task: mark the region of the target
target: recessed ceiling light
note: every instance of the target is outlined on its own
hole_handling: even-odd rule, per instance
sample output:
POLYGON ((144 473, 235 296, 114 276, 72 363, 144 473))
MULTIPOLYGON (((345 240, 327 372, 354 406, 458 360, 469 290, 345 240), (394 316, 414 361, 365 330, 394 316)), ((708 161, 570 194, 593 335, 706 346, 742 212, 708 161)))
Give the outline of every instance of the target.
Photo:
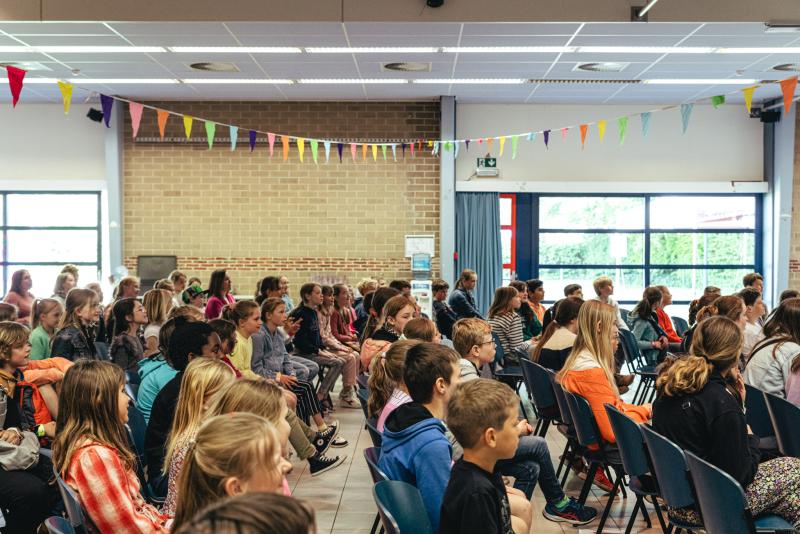
MULTIPOLYGON (((180 82, 176 79, 132 79, 88 78, 72 78, 67 81, 74 84, 105 84, 109 85, 120 84, 176 84, 180 82)), ((29 82, 26 78, 25 83, 29 82)))
POLYGON ((800 23, 796 22, 766 22, 765 25, 765 33, 800 33, 800 23))
POLYGON ((413 80, 413 83, 418 84, 472 84, 479 85, 483 84, 488 85, 505 85, 522 84, 527 83, 527 79, 479 79, 419 79, 413 80))
POLYGON ((709 54, 716 50, 712 47, 666 47, 612 46, 581 46, 578 50, 579 53, 619 53, 642 54, 709 54))
POLYGON ((208 79, 190 78, 186 78, 181 80, 184 84, 244 84, 242 85, 251 84, 279 84, 283 85, 290 84, 294 84, 293 80, 287 79, 239 79, 214 78, 208 79))
POLYGON ((784 63, 786 64, 781 64, 773 66, 771 70, 782 71, 793 72, 800 71, 800 63, 784 63))
POLYGON ((236 64, 229 62, 196 62, 188 65, 190 69, 212 72, 239 72, 240 70, 236 64))
POLYGON ((406 84, 410 82, 405 79, 301 79, 296 82, 302 84, 406 84))
POLYGON ((580 71, 603 72, 621 72, 631 64, 627 62, 594 62, 592 63, 588 63, 576 64, 572 71, 582 70, 580 71))
POLYGON ((185 47, 179 46, 167 48, 172 52, 179 53, 237 53, 260 54, 270 54, 275 53, 279 54, 286 53, 291 54, 298 53, 302 53, 302 49, 295 47, 268 47, 220 46, 211 47, 201 46, 189 46, 185 47))
POLYGON ((512 46, 504 47, 445 47, 441 50, 446 53, 556 53, 575 52, 578 47, 566 46, 512 46))
POLYGON ((437 47, 305 47, 304 49, 307 53, 324 54, 351 53, 436 53, 441 50, 437 47))
POLYGON ((740 48, 718 48, 715 53, 724 54, 800 54, 800 47, 744 47, 740 48))
POLYGON ((750 85, 758 83, 760 81, 755 79, 733 78, 728 79, 644 79, 640 82, 644 84, 663 85, 750 85))
POLYGON ((431 72, 432 68, 431 62, 394 62, 392 63, 386 63, 381 65, 381 69, 384 70, 400 72, 431 72))

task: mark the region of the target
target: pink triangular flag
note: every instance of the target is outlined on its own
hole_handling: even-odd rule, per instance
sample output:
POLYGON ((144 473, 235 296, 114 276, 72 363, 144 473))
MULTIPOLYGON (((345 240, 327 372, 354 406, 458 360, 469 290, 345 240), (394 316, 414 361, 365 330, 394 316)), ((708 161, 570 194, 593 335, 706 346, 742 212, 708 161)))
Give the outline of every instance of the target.
POLYGON ((268 133, 267 136, 268 136, 269 150, 270 156, 272 156, 274 151, 274 147, 275 139, 276 137, 274 133, 268 133))
POLYGON ((350 144, 350 149, 353 162, 357 161, 356 160, 356 154, 357 150, 355 142, 350 144))
POLYGON ((12 95, 13 108, 18 102, 23 85, 23 80, 27 71, 9 65, 6 67, 9 84, 12 95))
POLYGON ((566 140, 568 133, 569 128, 565 127, 563 128, 561 128, 562 138, 564 140, 566 140))
POLYGON ((133 138, 137 137, 142 115, 143 109, 143 105, 139 103, 133 102, 129 102, 129 111, 131 119, 132 128, 133 134, 133 138))
POLYGON ((798 83, 798 75, 790 78, 782 80, 780 83, 784 99, 784 107, 787 114, 790 112, 795 91, 797 87, 798 83))

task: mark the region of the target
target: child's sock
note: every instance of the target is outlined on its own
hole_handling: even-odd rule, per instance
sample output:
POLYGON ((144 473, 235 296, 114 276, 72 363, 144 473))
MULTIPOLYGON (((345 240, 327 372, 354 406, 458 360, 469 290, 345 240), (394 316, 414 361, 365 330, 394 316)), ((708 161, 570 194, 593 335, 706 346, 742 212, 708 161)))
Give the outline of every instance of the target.
POLYGON ((322 423, 317 425, 317 431, 321 433, 327 430, 328 427, 326 423, 323 421, 322 423))
POLYGON ((558 511, 561 511, 565 509, 569 503, 569 498, 565 495, 562 499, 561 501, 553 503, 553 504, 558 511))

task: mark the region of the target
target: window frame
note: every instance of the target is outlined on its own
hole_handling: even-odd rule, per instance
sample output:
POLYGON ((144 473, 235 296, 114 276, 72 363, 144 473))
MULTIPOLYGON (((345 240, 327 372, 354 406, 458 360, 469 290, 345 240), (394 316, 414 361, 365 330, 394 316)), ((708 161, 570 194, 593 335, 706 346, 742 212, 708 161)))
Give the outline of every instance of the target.
MULTIPOLYGON (((675 193, 530 193, 532 223, 530 227, 532 247, 530 262, 532 278, 539 278, 540 271, 544 269, 598 269, 602 270, 631 269, 642 271, 645 286, 651 285, 651 272, 655 270, 705 270, 746 269, 751 271, 760 272, 762 267, 763 253, 762 219, 763 215, 762 194, 750 193, 675 193), (650 223, 651 199, 659 197, 744 197, 753 198, 755 206, 754 228, 670 228, 651 228, 650 223), (642 198, 644 202, 644 220, 641 228, 634 229, 604 228, 570 228, 540 228, 540 200, 545 197, 602 198, 642 198), (644 236, 643 262, 639 264, 548 264, 540 263, 540 234, 564 234, 566 233, 603 234, 639 234, 644 236), (754 234, 754 249, 753 264, 740 264, 736 263, 724 264, 659 264, 651 263, 651 235, 664 233, 705 234, 754 234)), ((689 304, 684 300, 676 300, 673 304, 689 304)), ((621 304, 632 304, 636 301, 622 300, 621 304)), ((515 239, 520 228, 515 228, 514 233, 515 239)))
POLYGON ((80 267, 95 267, 99 276, 102 266, 102 214, 101 191, 95 190, 0 190, 0 201, 2 205, 2 217, 0 221, 0 233, 2 237, 2 254, 0 258, 0 267, 2 267, 2 294, 6 295, 10 289, 7 285, 10 273, 28 266, 58 266, 70 263, 80 267), (92 196, 96 198, 97 212, 97 224, 93 226, 62 226, 8 225, 8 195, 77 195, 92 196), (9 261, 8 231, 60 231, 63 230, 95 230, 97 235, 96 252, 96 262, 72 261, 68 258, 56 261, 41 261, 15 262, 9 261))
POLYGON ((510 264, 502 263, 502 270, 508 269, 512 280, 515 279, 516 273, 516 268, 517 254, 516 250, 517 222, 517 194, 503 193, 499 195, 500 199, 511 199, 511 225, 503 225, 502 222, 500 226, 501 234, 503 230, 511 230, 511 245, 510 264))

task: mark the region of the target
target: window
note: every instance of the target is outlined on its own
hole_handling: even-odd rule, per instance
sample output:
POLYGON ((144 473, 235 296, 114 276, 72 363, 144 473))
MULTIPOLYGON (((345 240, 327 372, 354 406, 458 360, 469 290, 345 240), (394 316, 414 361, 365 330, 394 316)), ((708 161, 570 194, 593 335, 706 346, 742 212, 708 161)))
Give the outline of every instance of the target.
POLYGON ((503 263, 503 285, 507 285, 514 277, 516 269, 516 195, 512 194, 501 194, 499 202, 500 204, 500 215, 501 243, 503 263))
POLYGON ((603 274, 615 280, 615 299, 628 305, 640 300, 643 288, 649 285, 663 284, 669 287, 675 303, 687 303, 701 294, 705 286, 719 286, 725 295, 741 289, 743 275, 760 267, 759 201, 757 195, 543 195, 532 195, 533 221, 517 221, 521 225, 516 231, 533 231, 530 266, 519 267, 545 282, 545 292, 549 301, 561 298, 565 284, 582 284, 586 298, 594 296, 592 281, 603 274))
POLYGON ((23 268, 31 273, 33 284, 31 291, 38 297, 50 297, 56 278, 65 264, 70 263, 80 266, 83 282, 98 279, 101 262, 100 195, 96 192, 71 192, 0 192, 0 209, 2 245, 3 295, 10 289, 12 273, 23 268))

